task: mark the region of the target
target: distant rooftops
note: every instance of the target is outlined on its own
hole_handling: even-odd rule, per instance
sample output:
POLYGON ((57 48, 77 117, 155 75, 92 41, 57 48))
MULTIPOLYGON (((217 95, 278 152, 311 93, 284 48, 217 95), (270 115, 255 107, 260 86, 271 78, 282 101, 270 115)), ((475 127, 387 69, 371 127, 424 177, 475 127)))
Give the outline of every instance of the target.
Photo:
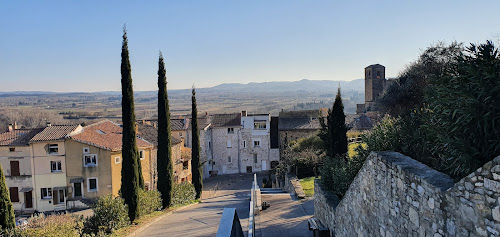
MULTIPOLYGON (((138 127, 138 135, 146 140, 156 146, 158 146, 158 128, 147 124, 139 124, 138 127)), ((181 140, 178 139, 172 136, 171 137, 171 145, 173 145, 181 143, 181 140)))

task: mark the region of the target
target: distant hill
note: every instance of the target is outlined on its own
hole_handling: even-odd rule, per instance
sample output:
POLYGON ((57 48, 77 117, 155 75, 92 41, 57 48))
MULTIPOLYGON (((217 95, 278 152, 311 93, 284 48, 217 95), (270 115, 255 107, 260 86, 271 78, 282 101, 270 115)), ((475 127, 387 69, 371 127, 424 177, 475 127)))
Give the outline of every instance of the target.
POLYGON ((318 80, 312 80, 304 79, 299 81, 267 82, 253 82, 246 84, 232 83, 228 83, 222 84, 209 88, 201 88, 201 90, 226 91, 239 92, 245 92, 258 91, 262 92, 267 91, 307 91, 330 92, 335 92, 340 84, 343 91, 355 91, 364 92, 364 79, 358 79, 350 81, 340 81, 318 80))
MULTIPOLYGON (((335 93, 339 85, 340 85, 343 91, 351 91, 364 92, 364 79, 359 79, 348 81, 313 80, 304 79, 299 81, 286 81, 264 82, 251 82, 246 84, 238 83, 225 83, 213 87, 203 88, 197 88, 197 92, 205 93, 232 92, 283 92, 296 91, 319 92, 324 92, 335 93)), ((0 96, 7 97, 20 95, 25 96, 59 95, 64 94, 87 94, 116 95, 120 95, 121 91, 107 91, 87 93, 85 92, 59 92, 37 91, 26 91, 4 92, 0 92, 0 96)), ((191 89, 179 89, 177 90, 168 90, 174 94, 187 92, 191 89)), ((144 94, 156 93, 156 91, 137 91, 134 93, 139 95, 144 94)))

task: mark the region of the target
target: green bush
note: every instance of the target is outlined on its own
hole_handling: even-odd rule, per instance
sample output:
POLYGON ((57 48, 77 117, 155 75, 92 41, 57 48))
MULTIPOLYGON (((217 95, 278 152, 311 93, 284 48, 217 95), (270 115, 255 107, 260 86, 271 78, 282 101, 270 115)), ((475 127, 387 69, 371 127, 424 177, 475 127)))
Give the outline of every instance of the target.
POLYGON ((160 192, 155 190, 147 191, 141 189, 140 191, 139 189, 139 194, 138 213, 139 217, 149 214, 153 212, 161 209, 162 205, 162 201, 160 192))
POLYGON ((67 214, 56 214, 47 216, 43 214, 34 215, 28 219, 28 224, 21 228, 17 228, 6 230, 0 232, 0 236, 17 237, 28 237, 49 236, 47 237, 66 236, 70 237, 73 236, 81 236, 83 225, 83 220, 80 216, 76 216, 67 214))
POLYGON ((119 197, 113 198, 112 195, 107 195, 98 199, 97 204, 93 207, 94 215, 90 217, 85 220, 85 233, 96 233, 101 232, 110 233, 115 230, 122 227, 128 225, 130 221, 128 215, 128 211, 123 199, 119 197))
POLYGON ((178 184, 174 184, 172 192, 172 205, 174 206, 186 204, 192 202, 196 197, 196 192, 194 187, 191 183, 185 182, 178 184))

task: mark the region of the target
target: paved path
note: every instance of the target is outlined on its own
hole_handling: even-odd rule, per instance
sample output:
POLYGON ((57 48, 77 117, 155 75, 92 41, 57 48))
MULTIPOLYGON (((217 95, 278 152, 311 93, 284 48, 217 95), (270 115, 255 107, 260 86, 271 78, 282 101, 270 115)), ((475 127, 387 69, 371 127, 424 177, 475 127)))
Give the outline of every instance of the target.
POLYGON ((258 227, 260 230, 262 237, 272 237, 276 236, 285 237, 283 236, 292 237, 312 236, 312 232, 308 231, 308 226, 307 219, 314 215, 314 205, 312 199, 298 201, 289 194, 285 193, 286 194, 268 194, 262 195, 262 201, 266 201, 270 203, 270 207, 260 212, 258 219, 258 227))
POLYGON ((205 181, 204 186, 204 191, 202 196, 203 202, 175 213, 153 224, 144 230, 137 234, 137 236, 167 236, 171 237, 180 236, 184 237, 191 236, 215 236, 217 231, 220 220, 224 207, 229 207, 236 208, 244 232, 248 231, 248 208, 250 195, 250 191, 253 175, 243 174, 239 175, 228 175, 211 178, 205 181))

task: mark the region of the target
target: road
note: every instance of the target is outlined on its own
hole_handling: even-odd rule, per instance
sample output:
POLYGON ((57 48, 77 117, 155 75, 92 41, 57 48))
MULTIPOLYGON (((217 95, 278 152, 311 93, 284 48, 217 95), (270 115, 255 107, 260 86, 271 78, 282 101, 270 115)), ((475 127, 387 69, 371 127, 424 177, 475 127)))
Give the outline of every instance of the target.
POLYGON ((238 174, 236 175, 229 175, 219 176, 205 180, 202 196, 203 202, 188 208, 184 209, 164 218, 140 232, 135 236, 172 236, 170 237, 180 236, 184 237, 191 236, 214 236, 216 235, 222 212, 225 207, 236 208, 244 232, 248 231, 248 220, 250 191, 253 175, 249 174, 238 174))

